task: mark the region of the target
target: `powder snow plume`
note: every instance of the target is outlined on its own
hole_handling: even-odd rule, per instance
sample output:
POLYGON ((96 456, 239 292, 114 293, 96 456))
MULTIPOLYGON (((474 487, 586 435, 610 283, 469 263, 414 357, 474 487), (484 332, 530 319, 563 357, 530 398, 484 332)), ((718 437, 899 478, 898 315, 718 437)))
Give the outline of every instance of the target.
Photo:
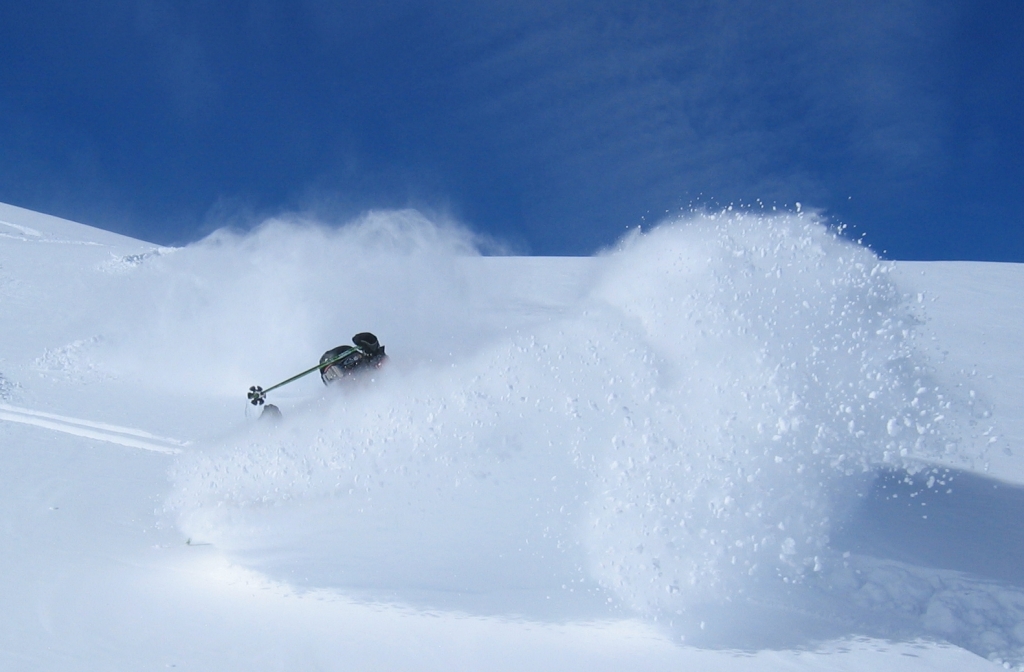
MULTIPOLYGON (((844 551, 829 544, 835 527, 887 466, 919 471, 926 460, 959 461, 980 410, 936 379, 914 343, 917 309, 889 279, 892 266, 807 214, 702 213, 667 222, 591 260, 583 281, 556 306, 508 303, 516 285, 489 286, 470 235, 407 213, 379 213, 342 229, 273 221, 250 235, 220 235, 151 263, 154 283, 174 276, 159 307, 143 310, 135 352, 155 347, 176 364, 169 386, 205 382, 244 391, 262 366, 283 377, 356 331, 374 330, 389 349, 393 365, 358 388, 325 391, 310 381, 276 428, 254 423, 179 459, 169 509, 188 536, 217 545, 239 562, 302 586, 377 591, 399 599, 454 600, 457 607, 487 611, 486 592, 538 591, 554 601, 585 598, 663 621, 685 638, 730 644, 742 610, 749 629, 771 608, 820 616, 821 595, 843 592, 844 551), (196 330, 204 334, 202 348, 184 349, 179 341, 196 330)), ((549 608, 523 602, 523 614, 549 608)))

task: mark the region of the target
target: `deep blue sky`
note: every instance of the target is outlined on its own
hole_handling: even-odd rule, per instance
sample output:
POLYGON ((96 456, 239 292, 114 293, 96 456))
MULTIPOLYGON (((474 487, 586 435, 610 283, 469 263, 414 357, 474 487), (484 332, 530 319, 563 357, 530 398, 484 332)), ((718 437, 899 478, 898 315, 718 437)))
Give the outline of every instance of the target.
POLYGON ((691 204, 764 203, 817 206, 892 258, 1024 260, 1024 0, 765 0, 705 2, 515 0, 410 2, 115 0, 0 2, 0 200, 162 243, 186 243, 225 223, 242 225, 284 210, 306 210, 339 221, 366 208, 414 206, 446 214, 533 254, 586 254, 615 241, 625 230, 691 204))

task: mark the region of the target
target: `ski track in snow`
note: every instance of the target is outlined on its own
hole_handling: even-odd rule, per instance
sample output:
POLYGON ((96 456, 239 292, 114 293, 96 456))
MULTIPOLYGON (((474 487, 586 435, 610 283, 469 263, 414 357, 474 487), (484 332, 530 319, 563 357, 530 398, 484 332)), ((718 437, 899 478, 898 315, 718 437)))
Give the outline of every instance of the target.
POLYGON ((0 220, 0 224, 14 229, 24 235, 42 239, 42 233, 32 228, 0 220))
POLYGON ((8 227, 17 231, 19 235, 0 231, 0 238, 5 238, 24 242, 58 244, 63 245, 102 246, 104 244, 95 241, 83 240, 73 240, 51 237, 33 228, 0 220, 0 225, 8 227))
POLYGON ((100 441, 171 455, 180 453, 181 449, 173 446, 186 446, 187 442, 155 435, 141 430, 26 409, 0 403, 0 420, 29 425, 100 441))

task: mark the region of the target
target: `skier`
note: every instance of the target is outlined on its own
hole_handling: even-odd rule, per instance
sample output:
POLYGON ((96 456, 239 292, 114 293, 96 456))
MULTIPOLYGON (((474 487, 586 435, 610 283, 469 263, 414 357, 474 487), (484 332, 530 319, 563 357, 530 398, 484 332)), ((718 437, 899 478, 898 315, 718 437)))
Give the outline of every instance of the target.
POLYGON ((347 377, 374 369, 379 369, 387 360, 384 347, 379 342, 376 336, 369 332, 362 332, 355 335, 352 339, 354 346, 339 346, 324 353, 320 360, 321 365, 320 370, 322 381, 327 385, 347 377))
MULTIPOLYGON (((353 336, 353 346, 339 346, 324 353, 319 364, 275 385, 265 389, 259 386, 250 387, 248 397, 251 404, 256 406, 265 405, 267 392, 278 388, 319 369, 322 380, 325 385, 379 368, 388 360, 385 350, 373 333, 362 332, 353 336)), ((274 404, 267 404, 260 417, 276 422, 280 420, 280 411, 274 404)))

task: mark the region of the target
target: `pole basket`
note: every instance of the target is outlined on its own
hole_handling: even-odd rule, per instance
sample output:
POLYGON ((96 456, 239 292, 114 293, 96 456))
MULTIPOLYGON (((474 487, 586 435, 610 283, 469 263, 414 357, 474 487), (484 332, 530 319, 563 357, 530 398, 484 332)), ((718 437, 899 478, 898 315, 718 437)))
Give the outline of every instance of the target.
POLYGON ((258 386, 251 386, 248 393, 248 398, 253 405, 256 406, 261 405, 265 403, 266 394, 262 387, 258 386))

